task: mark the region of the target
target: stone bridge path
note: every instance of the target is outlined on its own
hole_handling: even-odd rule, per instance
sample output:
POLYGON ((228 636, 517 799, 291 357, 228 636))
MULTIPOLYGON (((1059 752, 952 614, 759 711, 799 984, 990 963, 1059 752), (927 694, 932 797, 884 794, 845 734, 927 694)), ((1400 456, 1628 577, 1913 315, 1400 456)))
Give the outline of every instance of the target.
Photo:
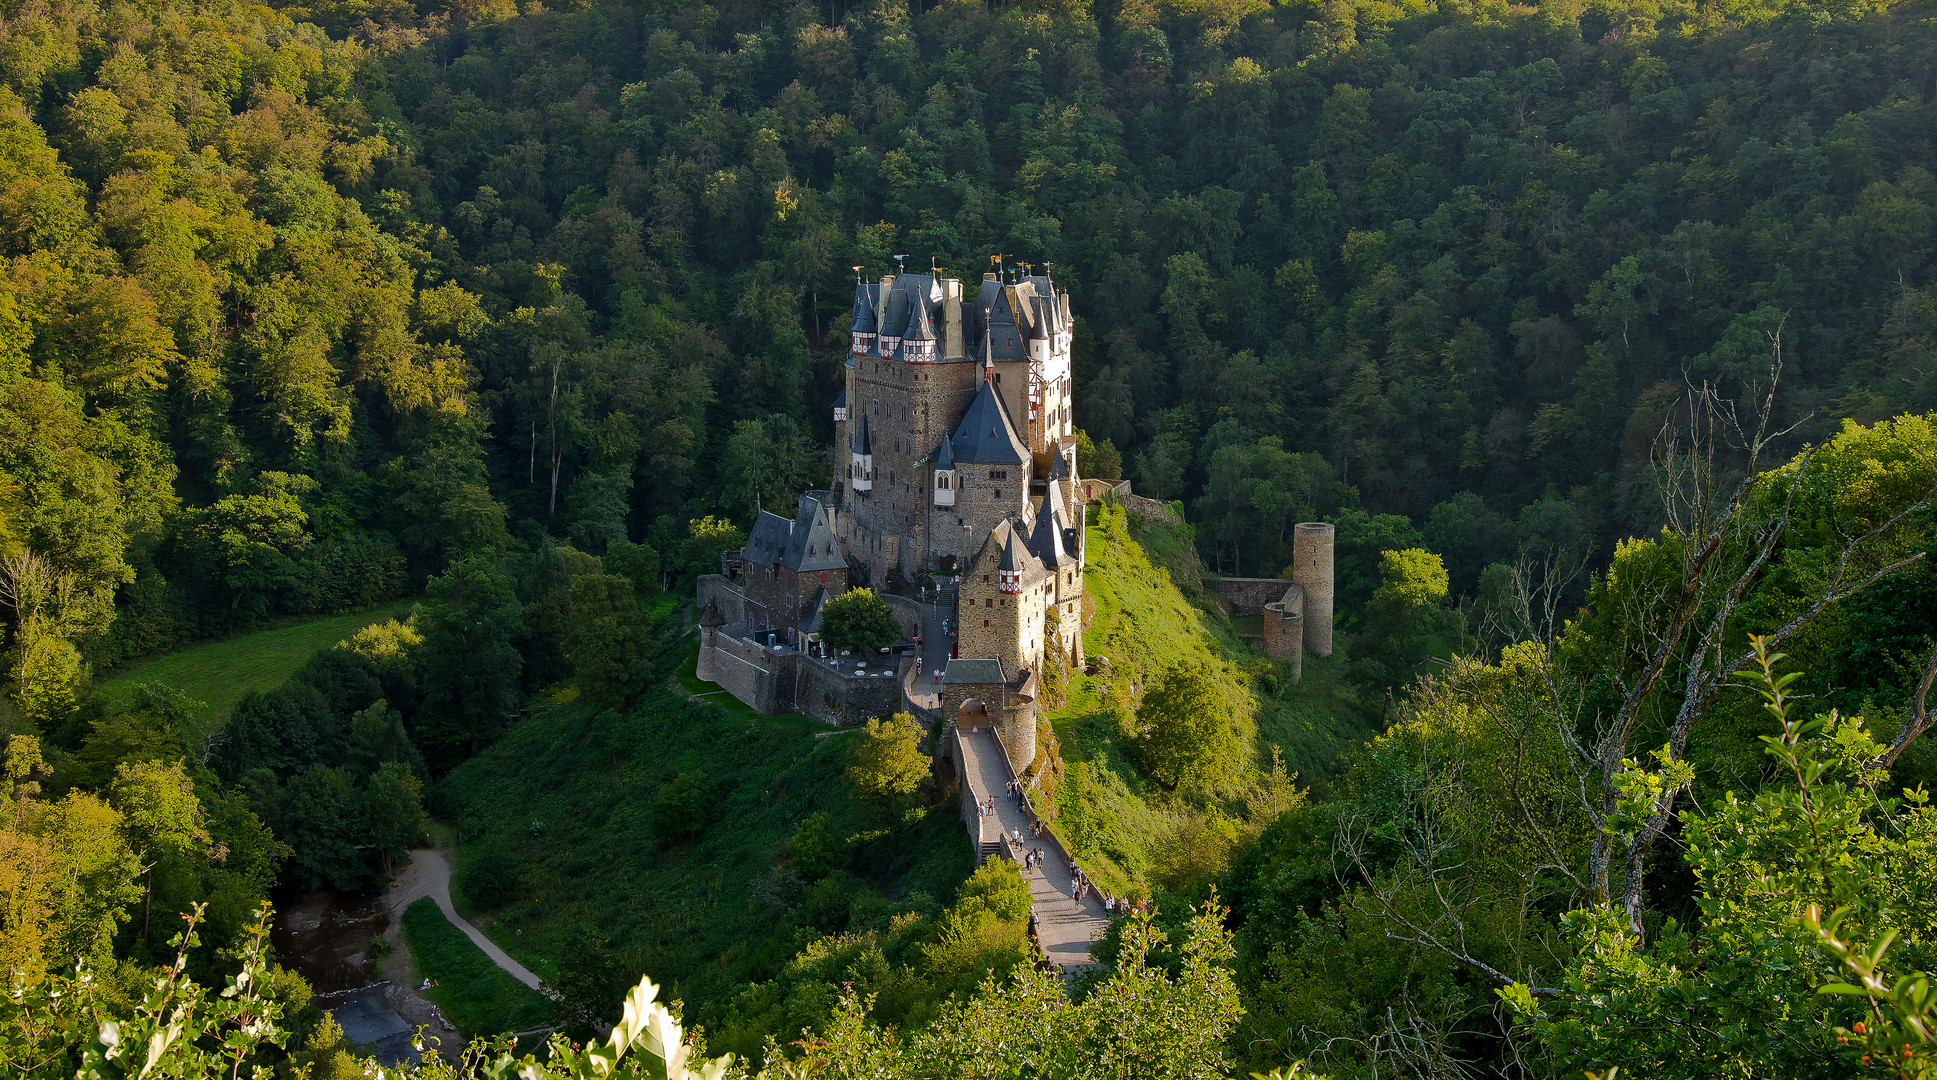
MULTIPOLYGON (((995 840, 998 826, 1004 837, 1020 828, 1025 849, 1040 848, 1045 852, 1044 866, 1021 872, 1031 891, 1038 922, 1038 937, 1045 954, 1068 974, 1071 970, 1094 965, 1089 953, 1090 942, 1101 938, 1111 922, 1094 892, 1079 904, 1071 898, 1072 881, 1065 852, 1051 835, 1031 838, 1029 813, 1017 808, 1015 800, 1005 792, 1012 775, 1000 745, 986 729, 959 731, 964 775, 976 800, 995 799, 996 812, 993 817, 979 817, 984 840, 995 840)), ((1004 847, 1020 865, 1022 854, 1005 840, 1004 847)))

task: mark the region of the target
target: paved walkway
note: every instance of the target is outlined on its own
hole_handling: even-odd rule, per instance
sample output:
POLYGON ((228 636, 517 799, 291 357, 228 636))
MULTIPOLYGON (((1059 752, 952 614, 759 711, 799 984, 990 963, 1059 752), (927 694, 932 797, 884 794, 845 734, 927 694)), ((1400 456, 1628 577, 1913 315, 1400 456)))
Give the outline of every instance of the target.
POLYGON ((534 989, 542 990, 540 978, 512 958, 478 929, 457 914, 450 899, 449 886, 451 870, 447 855, 441 850, 424 849, 411 852, 411 863, 398 874, 385 898, 393 924, 400 926, 404 910, 417 899, 429 896, 451 924, 463 931, 496 965, 521 982, 534 989))
MULTIPOLYGON (((1046 956, 1066 970, 1093 964, 1089 951, 1090 943, 1101 938, 1110 924, 1099 899, 1093 892, 1080 905, 1071 898, 1071 879, 1065 854, 1053 837, 1031 838, 1029 817, 1004 790, 1012 775, 998 741, 986 730, 960 731, 964 770, 974 797, 983 802, 993 795, 996 807, 995 817, 979 817, 985 838, 993 841, 998 826, 1005 837, 1021 829, 1024 849, 1041 848, 1045 853, 1045 865, 1022 873, 1030 887, 1038 920, 1038 938, 1046 956)), ((1005 847, 1020 865, 1020 853, 1005 843, 1005 847)))
POLYGON ((911 674, 904 684, 904 692, 911 705, 934 712, 939 712, 941 683, 934 677, 936 672, 945 670, 949 659, 952 640, 942 628, 943 610, 938 604, 919 604, 922 613, 921 644, 922 671, 918 674, 911 674))

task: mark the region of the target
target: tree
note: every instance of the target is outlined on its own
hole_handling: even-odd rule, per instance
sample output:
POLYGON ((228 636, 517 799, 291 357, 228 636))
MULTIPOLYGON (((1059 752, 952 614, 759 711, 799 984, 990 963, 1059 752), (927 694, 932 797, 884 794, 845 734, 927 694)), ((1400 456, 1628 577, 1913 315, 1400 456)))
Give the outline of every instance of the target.
POLYGON ((315 490, 316 482, 307 476, 265 471, 258 479, 256 494, 229 494, 195 517, 190 528, 191 541, 230 592, 229 609, 238 609, 245 597, 252 597, 259 606, 267 608, 262 593, 285 584, 294 570, 292 555, 308 543, 308 517, 297 498, 315 490))
POLYGON ((522 658, 513 643, 523 630, 521 611, 510 579, 485 560, 474 558, 455 565, 428 585, 429 602, 420 617, 425 700, 417 722, 418 743, 446 766, 498 734, 524 699, 519 680, 522 658))
POLYGON ((182 763, 141 762, 119 766, 108 800, 121 815, 121 828, 136 859, 140 862, 143 885, 142 941, 147 940, 156 869, 164 860, 200 858, 210 850, 211 840, 194 787, 182 763))
POLYGON ((1382 583, 1365 610, 1361 633, 1351 642, 1351 678, 1370 693, 1385 694, 1411 680, 1430 655, 1435 642, 1448 646, 1458 645, 1459 615, 1446 607, 1448 576, 1439 555, 1416 548, 1381 553, 1382 583))
POLYGON ((640 686, 651 661, 648 619, 634 601, 632 582, 613 574, 589 573, 572 577, 570 586, 569 631, 564 644, 565 655, 572 662, 578 689, 588 700, 603 703, 620 701, 640 686))
POLYGON ((361 777, 375 776, 387 764, 398 764, 413 775, 422 774, 424 767, 421 755, 411 742, 405 730, 401 713, 390 707, 387 700, 379 699, 350 718, 349 733, 346 751, 346 765, 361 777))
POLYGON ((723 553, 742 549, 747 541, 746 533, 726 521, 709 515, 689 522, 688 535, 680 549, 680 572, 688 581, 700 575, 720 573, 720 558, 723 553))
POLYGON ((1146 691, 1134 717, 1138 732, 1134 745, 1138 759, 1153 778, 1170 789, 1209 790, 1238 764, 1243 749, 1233 722, 1232 710, 1208 670, 1197 664, 1172 668, 1146 691))
MULTIPOLYGON (((1524 983, 1509 986, 1503 995, 1568 1072, 1618 1067, 1661 1076, 1864 1076, 1871 1055, 1887 1056, 1891 1075, 1926 1075, 1921 1071, 1896 1072, 1896 1063, 1931 1051, 1909 1026, 1872 1034, 1865 1029, 1884 1018, 1866 997, 1889 1003, 1889 984, 1873 984, 1869 992, 1824 977, 1845 964, 1860 975, 1882 952, 1850 950, 1832 935, 1855 930, 1886 947, 1899 934, 1920 953, 1936 912, 1922 889, 1937 845, 1937 815, 1919 792, 1902 801, 1880 795, 1884 776, 1876 767, 1884 752, 1859 717, 1806 716, 1791 686, 1800 673, 1776 674, 1782 658, 1758 637, 1746 686, 1759 697, 1776 734, 1764 736, 1764 752, 1782 780, 1748 799, 1732 796, 1706 812, 1684 816, 1682 835, 1698 889, 1696 920, 1685 926, 1671 920, 1650 941, 1637 940, 1620 909, 1582 909, 1567 920, 1576 951, 1554 998, 1538 1000, 1524 983), (1821 912, 1836 912, 1825 928, 1821 912)), ((1651 773, 1636 767, 1619 779, 1630 828, 1645 822, 1656 795, 1651 773)))
POLYGON ((857 649, 868 654, 889 645, 903 636, 904 631, 885 601, 868 588, 853 588, 827 601, 823 607, 821 639, 834 649, 857 649))
POLYGON ((1078 429, 1075 436, 1077 452, 1077 472, 1080 477, 1110 481, 1121 480, 1123 466, 1121 453, 1110 439, 1093 440, 1085 430, 1078 429))
POLYGON ((386 877, 394 871, 396 861, 424 838, 424 814, 421 797, 422 784, 405 763, 389 761, 382 764, 369 779, 364 791, 364 812, 370 846, 378 853, 386 877))
POLYGON ((347 891, 365 885, 371 867, 359 848, 370 838, 369 801, 346 769, 314 764, 281 784, 260 771, 242 779, 279 838, 292 850, 288 866, 293 880, 306 889, 328 888, 347 891))
POLYGON ((919 750, 925 729, 912 715, 903 711, 886 720, 870 719, 857 738, 849 740, 846 773, 860 815, 892 827, 901 824, 922 801, 921 794, 931 775, 931 759, 919 750))
POLYGON ((652 603, 661 591, 661 560, 658 552, 654 548, 620 539, 616 539, 608 543, 602 562, 606 571, 622 577, 632 583, 634 599, 642 608, 649 610, 652 603))
POLYGON ((838 866, 843 857, 845 844, 835 829, 831 815, 822 810, 805 817, 789 843, 793 869, 805 880, 811 882, 824 877, 838 866))
POLYGON ((588 471, 573 481, 567 499, 570 522, 569 531, 574 542, 583 550, 595 551, 614 541, 625 542, 627 532, 625 520, 629 509, 628 495, 634 480, 628 467, 604 472, 588 471))
POLYGON ((687 839, 703 831, 713 816, 718 796, 717 787, 703 771, 681 772, 672 780, 661 785, 652 797, 653 828, 658 835, 669 840, 687 839))

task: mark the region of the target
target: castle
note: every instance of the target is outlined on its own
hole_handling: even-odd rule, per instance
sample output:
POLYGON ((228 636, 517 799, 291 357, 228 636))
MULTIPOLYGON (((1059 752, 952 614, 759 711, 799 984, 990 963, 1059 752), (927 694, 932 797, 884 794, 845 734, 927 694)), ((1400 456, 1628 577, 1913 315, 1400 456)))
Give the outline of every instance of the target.
POLYGON ((701 675, 764 712, 795 711, 842 722, 897 710, 913 656, 909 649, 893 683, 893 707, 885 675, 818 647, 820 606, 852 585, 867 584, 885 596, 913 637, 921 633, 923 609, 906 594, 934 590, 953 633, 940 690, 943 715, 994 730, 1015 772, 1024 772, 1036 755, 1036 700, 1046 664, 1082 662, 1084 535, 1073 439, 1070 299, 1045 275, 987 274, 971 299, 956 279, 904 273, 856 284, 844 386, 833 407, 838 446, 843 446, 829 489, 803 496, 792 519, 763 511, 742 553, 719 575, 701 579, 701 675))

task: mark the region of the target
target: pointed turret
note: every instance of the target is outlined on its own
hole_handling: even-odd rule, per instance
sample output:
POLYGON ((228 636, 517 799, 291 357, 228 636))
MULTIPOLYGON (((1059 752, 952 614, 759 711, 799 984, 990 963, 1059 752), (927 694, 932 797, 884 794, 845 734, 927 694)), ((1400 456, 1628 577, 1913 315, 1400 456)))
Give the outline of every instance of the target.
POLYGON ((872 351, 877 331, 875 288, 866 283, 857 281, 850 328, 851 352, 857 355, 863 355, 872 351))
POLYGON ((911 362, 929 363, 935 361, 938 343, 926 304, 919 298, 914 298, 908 327, 902 344, 903 358, 911 362))
POLYGON ((1065 512, 1059 484, 1050 483, 1041 501, 1029 545, 1033 553, 1048 567, 1055 568, 1072 561, 1065 544, 1065 537, 1067 516, 1065 512))
POLYGON ((998 569, 998 590, 1004 593, 1011 594, 1020 593, 1023 567, 1025 566, 1025 556, 1018 550, 1019 546, 1015 530, 1005 523, 1007 535, 998 569))

